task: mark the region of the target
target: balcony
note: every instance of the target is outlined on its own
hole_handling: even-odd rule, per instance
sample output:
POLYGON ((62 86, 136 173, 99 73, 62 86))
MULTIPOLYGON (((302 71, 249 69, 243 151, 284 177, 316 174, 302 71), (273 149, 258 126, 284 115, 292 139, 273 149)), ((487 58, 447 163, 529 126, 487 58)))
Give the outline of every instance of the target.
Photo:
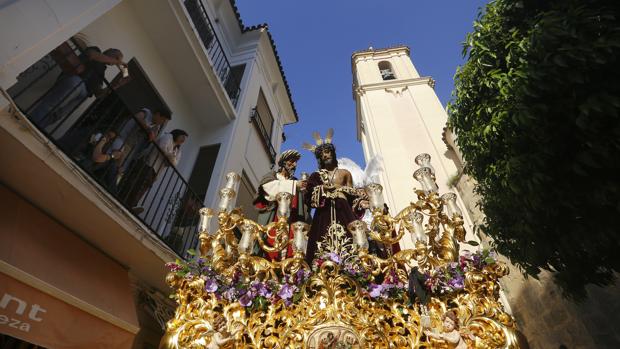
POLYGON ((202 0, 185 0, 184 5, 189 15, 197 33, 211 61, 213 69, 222 84, 232 103, 236 108, 240 93, 240 78, 235 72, 224 52, 222 45, 215 32, 211 21, 203 4, 202 0))
POLYGON ((259 113, 257 108, 253 108, 250 117, 250 122, 254 125, 256 129, 259 134, 261 141, 267 153, 272 164, 275 164, 276 155, 277 155, 272 142, 270 134, 265 126, 259 113))
POLYGON ((193 192, 170 159, 170 152, 166 152, 157 144, 154 129, 147 131, 135 114, 135 107, 131 108, 125 101, 120 86, 123 80, 120 73, 111 83, 101 76, 104 90, 93 92, 87 84, 83 69, 83 52, 78 42, 67 41, 41 59, 18 77, 18 82, 7 91, 20 110, 38 129, 43 135, 70 159, 72 167, 77 168, 107 194, 108 199, 123 207, 179 256, 184 256, 187 249, 195 246, 197 242, 196 226, 198 222, 198 210, 202 204, 202 199, 193 192))

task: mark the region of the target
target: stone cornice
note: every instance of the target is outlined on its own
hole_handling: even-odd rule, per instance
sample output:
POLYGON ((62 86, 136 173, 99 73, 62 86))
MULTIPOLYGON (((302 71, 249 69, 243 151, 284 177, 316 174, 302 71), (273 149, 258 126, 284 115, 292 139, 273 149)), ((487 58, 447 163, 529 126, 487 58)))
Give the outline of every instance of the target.
POLYGON ((383 54, 393 52, 400 52, 405 51, 408 56, 410 54, 410 50, 408 46, 404 45, 397 45, 389 47, 377 49, 371 48, 364 50, 357 51, 353 52, 351 57, 353 61, 357 57, 369 55, 383 54))
POLYGON ((435 81, 429 76, 425 77, 408 79, 392 80, 384 81, 377 83, 367 84, 359 86, 353 86, 354 94, 361 95, 367 91, 380 90, 385 90, 391 93, 398 91, 404 91, 405 87, 411 86, 428 84, 433 89, 435 85, 435 81))

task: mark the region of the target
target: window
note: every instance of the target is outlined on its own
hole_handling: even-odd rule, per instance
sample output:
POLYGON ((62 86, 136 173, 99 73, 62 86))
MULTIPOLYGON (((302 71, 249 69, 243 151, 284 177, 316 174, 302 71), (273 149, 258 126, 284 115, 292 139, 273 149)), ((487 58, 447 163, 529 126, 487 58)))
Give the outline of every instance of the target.
POLYGON ((203 200, 206 195, 219 150, 220 144, 201 147, 189 180, 189 187, 203 200))
POLYGON ((230 72, 227 77, 224 84, 226 90, 234 105, 236 105, 236 101, 238 100, 240 93, 240 85, 242 80, 246 65, 245 64, 242 64, 231 67, 230 72))
POLYGON ((391 80, 396 79, 395 75, 393 71, 392 66, 389 61, 380 61, 378 65, 381 75, 383 80, 391 80))
POLYGON ((275 163, 275 157, 276 155, 271 136, 273 134, 274 120, 262 90, 261 90, 258 97, 257 104, 251 115, 250 121, 255 125, 266 151, 271 159, 272 164, 275 163))
POLYGON ((274 121, 273 117, 267 102, 262 90, 261 90, 257 101, 256 110, 259 118, 265 130, 267 138, 270 139, 272 134, 274 121))

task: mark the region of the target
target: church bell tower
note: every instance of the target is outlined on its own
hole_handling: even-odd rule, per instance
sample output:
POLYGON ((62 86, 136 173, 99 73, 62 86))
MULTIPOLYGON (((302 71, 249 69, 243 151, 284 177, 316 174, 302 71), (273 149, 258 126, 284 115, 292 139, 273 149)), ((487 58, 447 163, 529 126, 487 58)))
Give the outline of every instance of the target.
MULTIPOLYGON (((404 45, 382 49, 369 49, 352 53, 353 94, 356 104, 357 134, 358 140, 362 143, 366 162, 378 155, 382 155, 384 170, 381 175, 381 184, 384 189, 384 198, 390 209, 390 213, 394 215, 407 206, 415 197, 412 187, 421 187, 412 175, 419 167, 415 162, 416 155, 426 153, 430 155, 440 193, 457 192, 447 183, 458 174, 458 168, 453 160, 454 152, 449 151, 442 138, 447 120, 447 114, 434 91, 434 80, 430 77, 421 77, 411 61, 409 48, 404 45)), ((467 216, 461 200, 458 197, 457 202, 467 216)), ((464 217, 466 226, 471 226, 468 217, 464 217)))

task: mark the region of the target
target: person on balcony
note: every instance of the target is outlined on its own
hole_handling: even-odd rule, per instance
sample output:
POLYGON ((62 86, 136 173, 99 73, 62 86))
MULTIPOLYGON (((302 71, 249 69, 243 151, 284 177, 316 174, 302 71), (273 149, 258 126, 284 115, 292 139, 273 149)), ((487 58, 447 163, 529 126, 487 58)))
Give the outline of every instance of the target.
POLYGON ((158 138, 161 132, 164 128, 167 122, 171 120, 171 112, 164 109, 158 109, 153 112, 148 108, 143 108, 132 117, 130 116, 120 130, 118 136, 114 141, 113 148, 119 149, 123 149, 123 156, 122 160, 123 166, 119 172, 123 172, 129 167, 134 165, 134 160, 144 151, 148 144, 158 138))
POLYGON ((80 56, 78 66, 62 66, 63 70, 50 90, 46 92, 30 114, 30 120, 38 126, 43 129, 68 115, 75 109, 88 97, 99 93, 104 82, 107 66, 114 65, 125 68, 127 64, 123 61, 123 55, 120 50, 113 48, 108 49, 103 52, 96 46, 86 48, 80 56))
POLYGON ((131 208, 132 212, 139 215, 145 208, 138 206, 140 199, 144 196, 154 183, 161 172, 171 165, 176 167, 181 157, 181 147, 189 135, 184 130, 176 129, 168 133, 159 136, 155 142, 145 149, 123 177, 120 188, 120 197, 125 199, 126 205, 131 208))
MULTIPOLYGON (((277 204, 276 199, 276 195, 281 192, 287 192, 293 195, 289 219, 289 223, 301 221, 309 222, 310 218, 310 212, 304 201, 304 195, 306 184, 305 180, 298 181, 294 174, 301 155, 297 150, 286 150, 279 155, 278 160, 278 170, 267 173, 261 180, 258 187, 258 191, 253 203, 255 207, 259 212, 257 222, 262 225, 266 225, 276 220, 277 204)), ((277 260, 283 257, 291 257, 293 253, 290 247, 287 251, 283 251, 281 256, 276 252, 268 253, 268 257, 272 260, 277 260)), ((267 244, 274 244, 274 238, 267 238, 267 244)), ((290 237, 292 240, 292 230, 290 237)))
POLYGON ((122 154, 121 149, 114 147, 114 141, 117 137, 117 132, 113 130, 108 130, 105 134, 101 133, 92 134, 86 151, 88 156, 81 161, 81 165, 86 171, 91 173, 95 177, 112 193, 116 193, 117 189, 116 181, 118 169, 118 164, 122 154))

